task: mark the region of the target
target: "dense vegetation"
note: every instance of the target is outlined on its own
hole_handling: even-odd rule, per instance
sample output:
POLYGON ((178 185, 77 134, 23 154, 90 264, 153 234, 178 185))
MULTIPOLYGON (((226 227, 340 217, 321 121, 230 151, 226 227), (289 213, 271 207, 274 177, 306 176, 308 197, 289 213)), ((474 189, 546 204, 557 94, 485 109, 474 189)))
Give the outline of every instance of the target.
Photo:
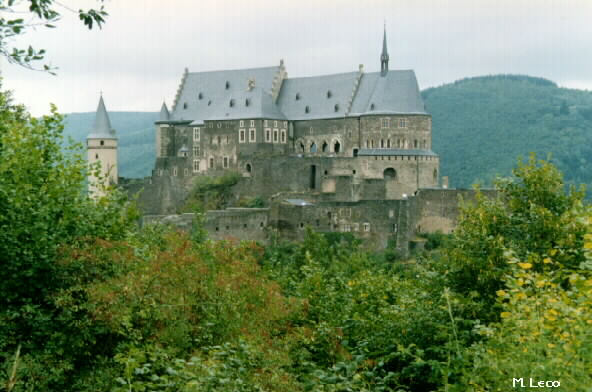
POLYGON ((552 153, 552 162, 565 173, 567 183, 592 185, 592 92, 562 88, 545 79, 511 75, 498 75, 460 80, 454 83, 428 89, 422 93, 427 109, 433 115, 433 148, 441 157, 441 175, 449 176, 452 186, 469 187, 476 182, 490 186, 497 175, 509 176, 517 156, 527 157, 532 151, 543 158, 552 153))
MULTIPOLYGON (((0 385, 7 391, 365 391, 510 391, 513 378, 560 382, 563 391, 586 392, 592 383, 592 212, 577 189, 566 190, 560 172, 548 162, 531 159, 517 167, 512 178, 498 182, 499 198, 492 200, 480 196, 474 205, 464 205, 460 224, 453 237, 433 236, 427 239, 433 249, 404 262, 393 257, 393 252, 377 253, 364 248, 349 234, 322 235, 309 230, 302 244, 276 241, 265 247, 252 242, 210 242, 202 233, 189 235, 161 226, 136 227, 134 209, 114 189, 96 203, 86 198, 83 187, 87 170, 79 148, 62 153, 61 117, 55 114, 34 120, 4 92, 0 96, 0 359, 0 385)), ((222 184, 206 182, 196 189, 196 203, 208 200, 222 184)))

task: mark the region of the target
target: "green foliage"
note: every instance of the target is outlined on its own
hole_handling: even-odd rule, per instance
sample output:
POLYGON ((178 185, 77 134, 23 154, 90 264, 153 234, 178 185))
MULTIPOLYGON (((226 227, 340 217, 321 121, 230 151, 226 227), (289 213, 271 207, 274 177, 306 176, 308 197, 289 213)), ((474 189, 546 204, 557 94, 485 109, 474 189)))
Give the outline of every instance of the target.
MULTIPOLYGON (((0 11, 4 15, 18 16, 10 18, 0 17, 0 54, 10 62, 27 68, 34 69, 34 63, 45 58, 45 49, 37 50, 30 46, 25 49, 8 44, 16 38, 30 30, 40 26, 48 28, 54 28, 56 23, 60 20, 61 15, 55 7, 58 6, 72 12, 76 12, 64 5, 54 0, 29 0, 25 2, 14 0, 0 0, 0 11), (22 16, 27 14, 28 18, 22 16)), ((100 9, 77 10, 78 16, 82 23, 91 30, 96 24, 100 29, 107 15, 102 3, 100 9)), ((44 64, 43 69, 51 72, 52 68, 44 64)), ((101 3, 104 0, 96 0, 101 3)))
POLYGON ((241 177, 240 173, 231 171, 227 171, 223 175, 214 177, 202 176, 195 177, 193 188, 183 207, 181 207, 180 212, 190 212, 223 209, 229 205, 232 197, 232 187, 238 183, 241 177))
POLYGON ((527 157, 532 151, 542 157, 552 154, 554 164, 564 173, 568 184, 592 184, 592 177, 590 131, 592 127, 592 93, 585 91, 561 88, 554 83, 545 79, 516 75, 499 75, 464 79, 451 84, 425 90, 422 94, 428 111, 433 117, 433 149, 441 156, 441 174, 450 177, 451 186, 467 188, 476 182, 490 187, 497 175, 509 176, 517 156, 527 157))
POLYGON ((90 201, 85 193, 86 163, 82 158, 81 146, 75 145, 62 150, 62 118, 52 107, 52 114, 38 119, 31 118, 22 107, 11 104, 9 94, 0 92, 0 265, 0 357, 9 358, 20 343, 23 347, 22 363, 30 364, 38 358, 46 357, 48 363, 55 363, 54 374, 71 371, 76 361, 86 353, 75 351, 88 336, 67 334, 74 322, 59 311, 55 301, 55 295, 70 284, 62 276, 62 268, 58 261, 62 247, 73 246, 87 238, 115 240, 125 237, 131 224, 137 217, 133 209, 128 207, 122 194, 114 191, 98 202, 90 201))
POLYGON ((521 164, 514 171, 514 178, 497 181, 498 198, 490 199, 479 193, 475 205, 467 205, 462 208, 461 221, 456 231, 449 255, 450 259, 449 274, 452 287, 466 295, 481 296, 485 320, 496 318, 497 310, 494 306, 488 313, 485 309, 495 304, 495 292, 504 286, 504 277, 509 271, 506 255, 506 250, 511 250, 520 258, 535 265, 537 271, 551 270, 565 267, 572 268, 580 264, 584 259, 582 248, 585 225, 575 218, 582 213, 584 193, 573 189, 566 193, 560 172, 548 162, 537 161, 533 154, 527 163, 521 164), (540 262, 554 249, 562 249, 557 264, 547 265, 540 262))

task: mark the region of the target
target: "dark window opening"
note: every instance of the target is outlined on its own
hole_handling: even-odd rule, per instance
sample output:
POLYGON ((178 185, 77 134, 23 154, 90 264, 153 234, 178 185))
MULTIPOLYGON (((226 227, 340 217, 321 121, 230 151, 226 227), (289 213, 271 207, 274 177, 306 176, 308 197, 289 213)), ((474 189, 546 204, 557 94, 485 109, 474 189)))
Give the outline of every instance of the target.
POLYGON ((388 168, 384 170, 383 175, 385 179, 395 179, 396 177, 396 170, 393 168, 388 168))
POLYGON ((203 94, 200 92, 198 95, 198 99, 201 100, 203 98, 203 94))
POLYGON ((339 105, 337 104, 335 104, 334 109, 335 112, 338 112, 339 110, 339 105))
POLYGON ((375 108, 375 106, 373 102, 370 106, 370 110, 374 110, 375 108))
POLYGON ((207 105, 210 106, 212 102, 213 101, 209 100, 207 105))
POLYGON ((249 173, 251 173, 252 169, 251 165, 249 162, 246 166, 246 171, 249 173))
POLYGON ((264 223, 262 222, 260 222, 260 227, 263 228, 264 227, 264 223))
POLYGON ((304 228, 304 223, 301 222, 300 224, 300 228, 304 228))
POLYGON ((310 176, 309 181, 310 189, 316 189, 316 165, 311 165, 310 170, 310 176))
POLYGON ((322 148, 322 152, 327 152, 328 146, 327 142, 323 142, 322 148))
POLYGON ((219 231, 219 227, 217 227, 216 226, 215 231, 219 231))
POLYGON ((328 171, 326 169, 324 172, 324 175, 328 175, 328 171))
POLYGON ((101 147, 102 146, 104 146, 104 142, 102 139, 100 142, 101 147))
POLYGON ((320 220, 318 219, 316 219, 316 223, 315 221, 317 227, 320 226, 320 220))
POLYGON ((245 101, 245 106, 247 106, 247 108, 250 104, 250 100, 247 98, 245 101))
POLYGON ((358 150, 359 149, 355 148, 353 150, 353 157, 357 157, 358 155, 358 150))
POLYGON ((97 154, 96 153, 95 159, 99 159, 99 155, 97 154))
POLYGON ((307 107, 306 105, 305 109, 305 113, 309 113, 310 110, 308 105, 307 107))
POLYGON ((226 226, 226 230, 229 230, 231 228, 228 226, 226 226))
POLYGON ((335 153, 339 153, 340 151, 340 144, 337 140, 337 142, 335 142, 334 147, 334 151, 335 153))
POLYGON ((311 153, 315 153, 317 152, 317 148, 316 143, 313 142, 310 146, 310 151, 311 153))
POLYGON ((234 99, 231 99, 229 103, 229 106, 232 107, 234 106, 234 99))
POLYGON ((187 102, 183 103, 183 109, 187 109, 188 108, 188 104, 186 103, 187 102))
POLYGON ((295 100, 300 100, 300 94, 298 93, 296 93, 295 98, 295 100))
POLYGON ((247 224, 243 224, 243 228, 247 228, 247 224))
POLYGON ((332 97, 332 93, 331 90, 328 90, 327 93, 327 97, 328 99, 332 97))
POLYGON ((303 143, 301 141, 300 146, 301 152, 304 153, 305 151, 305 147, 303 143))
POLYGON ((229 81, 226 81, 225 86, 226 89, 229 89, 230 85, 229 81))
POLYGON ((356 175, 354 174, 356 174, 356 170, 352 170, 352 174, 356 175))

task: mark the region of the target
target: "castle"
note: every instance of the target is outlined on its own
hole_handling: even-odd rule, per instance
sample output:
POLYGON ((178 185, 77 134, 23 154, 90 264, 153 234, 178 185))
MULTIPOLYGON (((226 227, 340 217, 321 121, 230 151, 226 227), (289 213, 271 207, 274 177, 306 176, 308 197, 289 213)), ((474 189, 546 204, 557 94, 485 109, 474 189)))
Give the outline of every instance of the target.
MULTIPOLYGON (((389 242, 405 252, 417 233, 441 230, 448 233, 453 230, 458 212, 457 202, 459 194, 472 198, 472 191, 447 190, 447 178, 440 182, 438 155, 432 151, 432 121, 422 100, 413 70, 390 70, 385 29, 380 60, 380 72, 366 72, 361 64, 356 72, 309 77, 289 78, 284 62, 272 67, 210 72, 184 72, 171 110, 163 103, 156 126, 156 162, 151 176, 137 183, 121 179, 120 185, 131 194, 136 194, 146 221, 169 219, 180 225, 190 225, 192 214, 173 216, 189 195, 196 178, 202 176, 219 176, 232 171, 240 173, 240 180, 232 189, 233 199, 259 197, 267 202, 266 208, 233 208, 207 212, 205 223, 211 238, 218 239, 232 237, 265 241, 274 233, 287 239, 301 239, 307 225, 318 231, 350 232, 376 246, 385 247, 389 242)), ((88 138, 89 161, 104 158, 107 168, 117 168, 109 154, 117 144, 101 97, 95 126, 88 138)))

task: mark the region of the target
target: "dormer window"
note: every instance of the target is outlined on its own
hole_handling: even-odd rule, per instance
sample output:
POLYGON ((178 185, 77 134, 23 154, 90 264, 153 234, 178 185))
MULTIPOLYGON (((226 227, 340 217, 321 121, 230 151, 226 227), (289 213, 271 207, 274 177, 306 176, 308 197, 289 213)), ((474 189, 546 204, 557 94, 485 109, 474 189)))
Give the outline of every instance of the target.
POLYGON ((339 105, 337 104, 335 104, 334 109, 335 112, 338 112, 339 110, 339 105))
POLYGON ((198 99, 201 100, 203 98, 203 94, 201 91, 198 95, 198 99))
POLYGON ((247 108, 250 104, 250 100, 248 98, 246 99, 245 100, 245 106, 247 106, 247 108))
POLYGON ((230 86, 230 85, 229 81, 226 81, 225 85, 225 89, 227 89, 228 90, 230 86))
POLYGON ((374 110, 375 108, 375 106, 373 102, 370 106, 370 110, 374 110))
POLYGON ((230 99, 229 104, 230 107, 233 107, 235 102, 234 99, 230 99))
POLYGON ((209 100, 207 105, 210 106, 212 102, 213 101, 209 100))
POLYGON ((295 98, 295 100, 298 100, 296 101, 300 100, 300 94, 298 93, 296 93, 295 98))
POLYGON ((186 103, 187 102, 183 103, 183 108, 184 110, 188 108, 188 104, 186 103))
POLYGON ((305 109, 305 113, 309 113, 310 111, 310 110, 309 106, 306 106, 305 109))
POLYGON ((332 94, 331 90, 328 90, 327 93, 327 97, 329 100, 332 96, 332 94))

